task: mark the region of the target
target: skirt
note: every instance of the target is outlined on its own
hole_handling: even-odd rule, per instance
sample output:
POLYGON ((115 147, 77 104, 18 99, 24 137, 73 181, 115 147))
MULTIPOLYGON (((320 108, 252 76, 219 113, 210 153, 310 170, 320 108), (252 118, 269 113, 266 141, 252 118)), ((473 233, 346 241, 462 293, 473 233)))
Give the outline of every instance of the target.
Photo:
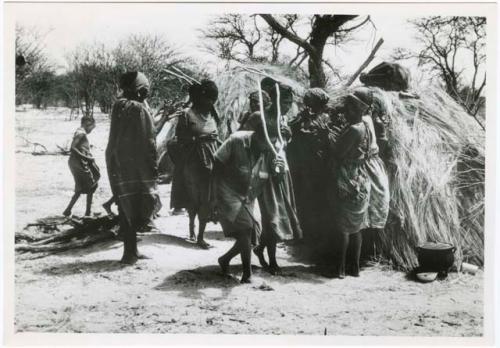
POLYGON ((260 226, 258 222, 255 218, 252 212, 253 210, 253 205, 249 206, 243 204, 234 222, 231 222, 221 216, 220 221, 225 237, 239 238, 238 237, 240 233, 251 233, 251 241, 254 246, 258 244, 260 238, 261 230, 260 226))
POLYGON ((352 234, 368 228, 375 228, 379 229, 384 228, 388 217, 390 196, 388 178, 382 161, 377 155, 362 162, 353 162, 339 165, 337 171, 336 186, 337 204, 336 211, 338 228, 340 232, 352 234))
POLYGON ((74 192, 77 193, 86 194, 93 193, 97 189, 99 177, 100 177, 99 169, 95 163, 96 162, 90 162, 79 158, 75 156, 70 156, 68 163, 75 182, 75 187, 74 192))

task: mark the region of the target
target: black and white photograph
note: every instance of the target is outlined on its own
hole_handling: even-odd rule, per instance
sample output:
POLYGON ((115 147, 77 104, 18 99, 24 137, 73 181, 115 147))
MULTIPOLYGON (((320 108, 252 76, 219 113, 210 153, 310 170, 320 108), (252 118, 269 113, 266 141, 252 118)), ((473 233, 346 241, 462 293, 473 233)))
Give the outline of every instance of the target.
POLYGON ((493 262, 494 230, 487 179, 492 157, 487 135, 495 135, 496 41, 496 4, 434 6, 429 4, 292 4, 5 2, 4 75, 9 83, 4 84, 4 133, 11 142, 3 154, 13 201, 3 200, 9 225, 5 229, 6 289, 11 292, 4 330, 14 339, 25 334, 158 334, 213 335, 295 336, 300 339, 367 336, 407 338, 407 344, 418 338, 456 338, 482 345, 493 337, 493 262))

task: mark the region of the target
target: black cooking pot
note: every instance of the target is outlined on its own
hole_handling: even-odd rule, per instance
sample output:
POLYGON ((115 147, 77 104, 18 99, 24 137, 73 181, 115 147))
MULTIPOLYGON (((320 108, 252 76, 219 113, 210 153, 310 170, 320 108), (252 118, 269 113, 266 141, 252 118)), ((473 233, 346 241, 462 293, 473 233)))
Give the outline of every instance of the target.
POLYGON ((445 243, 441 243, 427 242, 417 247, 418 257, 419 266, 422 271, 433 272, 447 273, 454 264, 454 252, 456 251, 456 247, 450 244, 445 243))

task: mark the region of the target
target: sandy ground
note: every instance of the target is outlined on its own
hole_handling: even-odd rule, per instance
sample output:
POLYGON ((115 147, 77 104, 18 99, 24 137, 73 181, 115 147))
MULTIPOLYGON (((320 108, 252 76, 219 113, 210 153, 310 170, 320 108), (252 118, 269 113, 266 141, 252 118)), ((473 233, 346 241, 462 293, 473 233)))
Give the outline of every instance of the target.
MULTIPOLYGON (((253 284, 239 285, 240 259, 235 259, 231 268, 232 278, 221 277, 216 258, 231 246, 232 240, 225 239, 219 225, 208 225, 207 240, 213 247, 208 250, 201 250, 187 240, 187 216, 168 216, 169 185, 160 186, 164 206, 156 223, 162 233, 140 236, 139 250, 151 258, 126 268, 118 263, 123 249, 120 242, 110 242, 82 250, 67 252, 35 260, 25 260, 22 255, 16 255, 15 286, 15 324, 17 331, 110 333, 123 332, 152 333, 301 334, 324 335, 457 336, 481 336, 483 331, 483 272, 474 275, 452 274, 446 280, 423 284, 408 280, 405 274, 378 263, 364 268, 360 278, 328 279, 321 276, 319 270, 312 265, 296 262, 285 245, 279 248, 279 261, 284 271, 283 276, 270 276, 256 266, 253 284)), ((20 229, 30 221, 62 212, 72 195, 73 182, 67 164, 67 156, 31 156, 32 147, 19 138, 16 145, 16 228, 20 229)), ((29 110, 16 113, 18 135, 43 144, 50 150, 69 142, 80 121, 63 121, 70 112, 64 109, 37 111, 29 110)), ((108 123, 105 115, 97 115, 98 127, 89 137, 103 174, 94 205, 96 212, 103 212, 100 206, 109 196, 110 192, 104 168, 104 150, 107 139, 108 123)), ((74 214, 84 214, 83 198, 75 207, 74 214)))

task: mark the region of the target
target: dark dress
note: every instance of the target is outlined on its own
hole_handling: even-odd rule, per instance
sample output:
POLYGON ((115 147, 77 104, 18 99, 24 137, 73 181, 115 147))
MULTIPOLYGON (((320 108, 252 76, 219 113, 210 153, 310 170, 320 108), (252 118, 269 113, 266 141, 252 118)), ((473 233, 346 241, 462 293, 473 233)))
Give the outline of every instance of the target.
POLYGON ((208 115, 206 118, 190 109, 186 109, 179 118, 176 128, 176 146, 169 147, 169 154, 174 161, 175 165, 171 196, 171 206, 178 209, 183 208, 196 211, 200 220, 207 221, 211 219, 209 205, 210 175, 213 168, 214 160, 214 155, 220 143, 218 136, 217 124, 212 116, 208 115))
POLYGON ((290 126, 292 130, 292 140, 288 146, 287 151, 299 218, 304 235, 306 241, 316 240, 328 232, 329 224, 328 195, 325 189, 328 179, 329 136, 330 130, 328 126, 329 117, 325 114, 310 115, 304 110, 290 126))
POLYGON ((154 213, 158 211, 161 205, 157 189, 158 170, 155 131, 153 120, 146 106, 141 102, 124 99, 119 99, 114 105, 112 110, 110 131, 108 145, 106 151, 106 161, 111 188, 120 210, 120 217, 133 229, 138 229, 152 220, 154 213))
MULTIPOLYGON (((68 163, 75 182, 75 193, 87 194, 95 192, 97 188, 100 175, 99 169, 94 161, 89 161, 81 157, 75 151, 71 151, 68 163)), ((78 128, 73 137, 81 137, 77 146, 79 152, 87 156, 91 156, 90 149, 90 145, 85 130, 82 128, 78 128)))
MULTIPOLYGON (((258 199, 262 220, 262 228, 261 243, 286 241, 293 240, 299 240, 304 236, 300 225, 296 207, 295 196, 289 166, 286 164, 285 172, 279 175, 272 175, 270 179, 264 185, 262 192, 259 196, 258 199)), ((282 149, 283 158, 287 157, 282 149)))
MULTIPOLYGON (((274 175, 264 184, 262 192, 258 197, 260 211, 262 224, 261 243, 287 241, 295 239, 301 239, 303 235, 298 216, 297 211, 291 175, 288 164, 283 175, 274 175)), ((251 130, 247 122, 252 115, 252 112, 245 112, 240 118, 240 130, 251 130)), ((290 131, 287 125, 282 125, 281 131, 283 138, 289 138, 290 131)), ((275 151, 281 151, 281 155, 286 159, 286 155, 285 151, 275 146, 275 151)), ((271 122, 270 127, 278 124, 271 122)))

